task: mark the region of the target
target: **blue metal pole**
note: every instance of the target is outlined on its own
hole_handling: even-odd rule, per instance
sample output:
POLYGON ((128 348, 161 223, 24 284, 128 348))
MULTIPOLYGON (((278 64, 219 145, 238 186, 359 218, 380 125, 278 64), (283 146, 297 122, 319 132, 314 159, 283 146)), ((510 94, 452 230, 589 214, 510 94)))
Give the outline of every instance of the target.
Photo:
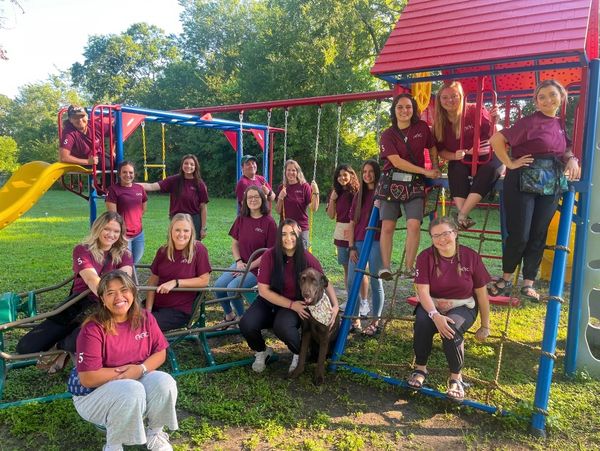
POLYGON ((583 286, 586 267, 586 252, 588 236, 588 227, 591 201, 592 171, 598 134, 597 126, 598 120, 598 101, 600 94, 600 60, 595 59, 590 62, 589 69, 589 82, 588 86, 582 158, 582 181, 577 185, 583 187, 579 195, 577 215, 581 221, 577 228, 576 235, 569 307, 568 325, 565 358, 564 362, 566 375, 571 376, 575 375, 579 342, 582 302, 584 297, 583 286))
POLYGON ((263 171, 262 173, 265 179, 270 183, 269 177, 269 173, 270 153, 269 154, 270 142, 269 132, 267 129, 264 133, 264 138, 263 161, 263 171))
MULTIPOLYGON (((356 273, 351 287, 348 296, 345 312, 353 313, 357 301, 363 274, 360 270, 364 271, 366 267, 376 231, 375 229, 379 219, 379 207, 373 206, 361 252, 355 269, 356 273)), ((343 318, 340 329, 333 351, 332 361, 339 361, 344 352, 347 336, 350 330, 351 322, 351 318, 343 318)), ((336 371, 336 365, 335 364, 328 366, 331 371, 336 371)))
POLYGON ((115 110, 115 134, 116 154, 116 158, 115 162, 117 167, 124 159, 123 133, 122 126, 122 112, 119 110, 115 110))
POLYGON ((97 192, 94 185, 93 175, 89 175, 88 179, 89 191, 89 203, 90 213, 89 217, 90 221, 90 228, 97 216, 97 209, 96 200, 98 197, 97 192))
POLYGON ((564 194, 554 255, 554 259, 550 281, 549 296, 545 321, 544 332, 534 403, 534 413, 532 417, 531 428, 532 433, 541 436, 545 436, 545 424, 551 383, 555 357, 556 344, 563 290, 570 232, 575 195, 572 187, 564 194))

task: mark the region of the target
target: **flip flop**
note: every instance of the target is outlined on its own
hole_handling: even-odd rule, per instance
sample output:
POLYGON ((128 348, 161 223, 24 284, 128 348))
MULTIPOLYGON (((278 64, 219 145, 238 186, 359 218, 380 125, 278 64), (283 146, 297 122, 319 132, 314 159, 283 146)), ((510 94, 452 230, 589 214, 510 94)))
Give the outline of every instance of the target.
POLYGON ((449 379, 448 384, 448 388, 446 394, 447 398, 453 401, 460 402, 464 401, 466 384, 462 380, 454 379, 449 379))
POLYGON ((520 292, 521 296, 529 300, 536 302, 540 302, 540 296, 533 286, 529 285, 527 286, 523 286, 520 290, 520 292))
POLYGON ((413 389, 418 390, 422 388, 428 376, 428 372, 414 368, 407 381, 408 386, 413 389), (422 380, 418 380, 421 375, 423 378, 422 380))
POLYGON ((457 216, 457 221, 459 226, 462 230, 466 230, 471 228, 472 227, 476 224, 476 221, 475 221, 469 217, 462 218, 458 217, 457 216))
POLYGON ((365 328, 362 334, 370 337, 374 337, 378 336, 381 332, 381 330, 380 326, 376 326, 376 325, 371 324, 365 328))

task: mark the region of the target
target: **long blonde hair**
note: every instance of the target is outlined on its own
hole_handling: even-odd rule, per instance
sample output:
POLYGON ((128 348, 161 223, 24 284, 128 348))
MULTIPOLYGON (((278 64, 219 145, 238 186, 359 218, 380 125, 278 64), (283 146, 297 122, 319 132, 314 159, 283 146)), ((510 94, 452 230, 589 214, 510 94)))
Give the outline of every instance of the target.
POLYGON ((106 211, 99 216, 92 225, 89 235, 82 240, 81 244, 87 247, 87 248, 98 263, 104 262, 104 253, 100 247, 100 234, 109 222, 114 221, 118 223, 121 229, 118 240, 112 245, 109 251, 113 264, 119 264, 122 260, 124 253, 127 252, 127 241, 125 235, 126 231, 122 217, 116 212, 106 211))
POLYGON ((453 130, 456 138, 460 138, 463 105, 464 91, 460 82, 456 81, 452 81, 451 83, 445 84, 443 86, 436 94, 435 101, 434 120, 433 129, 435 138, 439 142, 444 142, 444 132, 446 124, 450 123, 447 111, 441 106, 441 93, 448 88, 456 89, 458 92, 460 97, 459 102, 459 107, 457 112, 458 118, 453 124, 453 130))
POLYGON ((130 321, 131 330, 135 330, 141 326, 143 319, 143 314, 140 304, 137 287, 131 277, 126 273, 120 270, 115 270, 103 275, 100 279, 97 290, 98 295, 100 302, 96 310, 85 319, 83 324, 92 321, 100 325, 105 332, 115 335, 117 324, 111 312, 105 306, 103 298, 108 288, 109 283, 116 280, 122 283, 126 288, 130 290, 133 296, 133 302, 127 313, 127 320, 130 321))
POLYGON ((167 256, 168 260, 173 262, 176 249, 172 237, 172 231, 175 223, 179 221, 185 221, 191 226, 191 236, 189 241, 185 248, 182 251, 185 260, 188 264, 193 261, 196 242, 196 233, 192 218, 189 214, 183 213, 177 213, 172 218, 168 229, 167 242, 162 248, 166 248, 167 256))
POLYGON ((285 162, 284 167, 283 184, 284 186, 289 184, 288 179, 287 181, 286 171, 285 171, 289 165, 294 165, 297 171, 298 176, 297 174, 298 183, 302 184, 306 183, 306 179, 298 162, 292 159, 290 159, 285 162))

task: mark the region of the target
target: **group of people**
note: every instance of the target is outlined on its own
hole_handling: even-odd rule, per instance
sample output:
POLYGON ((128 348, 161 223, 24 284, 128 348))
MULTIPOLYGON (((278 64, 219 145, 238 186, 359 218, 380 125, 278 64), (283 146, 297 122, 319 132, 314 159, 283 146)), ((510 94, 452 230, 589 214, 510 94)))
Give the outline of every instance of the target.
MULTIPOLYGON (((373 315, 363 334, 377 335, 384 304, 383 280, 392 279, 391 260, 393 237, 397 219, 404 213, 407 227, 405 267, 400 272, 405 278, 414 278, 419 303, 415 311, 414 339, 415 366, 406 383, 417 390, 425 383, 433 335, 440 333, 450 372, 447 394, 450 399, 463 400, 464 392, 461 371, 464 361, 463 336, 480 314, 480 326, 475 335, 481 341, 489 335, 489 295, 508 294, 515 269, 523 261, 523 296, 540 299, 533 285, 540 263, 549 223, 555 211, 566 179, 577 179, 581 171, 557 114, 567 95, 563 87, 554 80, 546 80, 534 92, 535 114, 519 119, 511 128, 494 131, 498 113, 466 103, 460 83, 445 84, 436 96, 433 130, 420 118, 416 102, 408 93, 394 97, 390 111, 391 126, 381 134, 380 153, 383 169, 376 160, 364 161, 358 176, 351 166, 343 163, 335 171, 332 190, 327 203, 327 214, 336 221, 334 236, 338 261, 343 266, 346 288, 352 285, 363 246, 372 206, 379 206, 379 230, 368 253, 368 276, 361 275, 360 298, 354 312, 353 330, 361 330, 360 314, 368 313, 367 288, 371 288, 373 315), (502 259, 503 275, 493 282, 478 253, 458 243, 459 230, 475 225, 468 214, 490 190, 505 168, 504 193, 508 234, 502 259), (454 218, 442 217, 430 221, 429 234, 433 244, 417 256, 425 198, 425 178, 438 178, 440 157, 448 162, 449 187, 457 212, 454 218), (473 155, 474 123, 480 122, 479 155, 473 155), (431 167, 425 165, 424 151, 429 150, 431 167), (541 171, 554 177, 538 177, 541 171), (472 164, 478 169, 470 178, 472 164), (542 187, 534 181, 547 180, 542 187)), ((176 289, 208 287, 211 270, 207 249, 200 241, 207 233, 207 189, 200 176, 199 162, 193 154, 182 158, 180 173, 156 183, 134 183, 134 164, 125 160, 118 167, 119 183, 112 185, 106 199, 107 211, 96 219, 88 236, 73 250, 74 281, 70 298, 83 295, 84 299, 32 329, 18 342, 18 353, 33 353, 55 349, 66 351, 45 364, 52 370, 61 369, 71 352, 77 360, 69 385, 73 389, 75 407, 84 418, 107 427, 107 449, 118 449, 123 444, 148 443, 149 449, 171 449, 162 427, 177 428, 174 407, 178 391, 170 376, 155 370, 165 361, 165 331, 183 326, 189 321, 196 293, 176 289), (170 222, 166 243, 158 249, 151 265, 149 285, 157 287, 141 303, 131 276, 144 251, 142 220, 147 201, 146 191, 170 192, 170 222)), ((296 160, 285 161, 283 183, 275 189, 257 172, 257 159, 249 154, 242 159, 242 176, 236 188, 239 212, 230 230, 232 265, 215 282, 224 312, 223 324, 239 319, 239 329, 256 356, 251 369, 262 372, 273 350, 266 345, 261 330, 270 328, 292 353, 290 372, 296 368, 300 344, 300 321, 310 315, 301 294, 298 274, 308 266, 323 272, 320 262, 308 250, 309 229, 308 210, 319 208, 319 188, 315 182, 308 184, 296 160), (246 309, 234 289, 258 284, 258 298, 246 309), (280 218, 278 227, 271 215, 271 201, 280 218)), ((332 326, 340 307, 332 285, 326 290, 332 305, 332 326)), ((81 111, 69 108, 69 121, 82 123, 81 111)), ((68 150, 64 139, 61 155, 68 150)))

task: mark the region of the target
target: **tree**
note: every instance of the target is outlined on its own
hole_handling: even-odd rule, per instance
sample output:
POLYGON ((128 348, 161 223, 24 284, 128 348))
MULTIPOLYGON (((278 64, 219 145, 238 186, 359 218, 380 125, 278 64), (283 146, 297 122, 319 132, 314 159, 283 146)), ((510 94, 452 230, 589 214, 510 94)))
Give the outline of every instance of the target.
POLYGON ((8 136, 0 136, 0 172, 12 172, 18 167, 17 160, 17 142, 12 138, 8 136))
MULTIPOLYGON (((6 3, 6 0, 0 0, 0 29, 6 28, 6 22, 7 18, 5 15, 5 7, 2 3, 6 3)), ((19 0, 9 0, 8 3, 15 9, 19 9, 24 14, 24 10, 20 4, 19 0)), ((7 54, 3 46, 0 43, 0 60, 7 60, 8 58, 7 54)))
POLYGON ((143 23, 138 23, 129 27, 127 31, 119 35, 98 35, 90 37, 84 51, 85 60, 83 64, 77 63, 73 64, 71 68, 72 79, 77 81, 77 85, 84 90, 95 103, 106 102, 133 104, 151 91, 154 82, 162 73, 167 63, 177 62, 179 53, 174 36, 166 36, 160 28, 143 23))

